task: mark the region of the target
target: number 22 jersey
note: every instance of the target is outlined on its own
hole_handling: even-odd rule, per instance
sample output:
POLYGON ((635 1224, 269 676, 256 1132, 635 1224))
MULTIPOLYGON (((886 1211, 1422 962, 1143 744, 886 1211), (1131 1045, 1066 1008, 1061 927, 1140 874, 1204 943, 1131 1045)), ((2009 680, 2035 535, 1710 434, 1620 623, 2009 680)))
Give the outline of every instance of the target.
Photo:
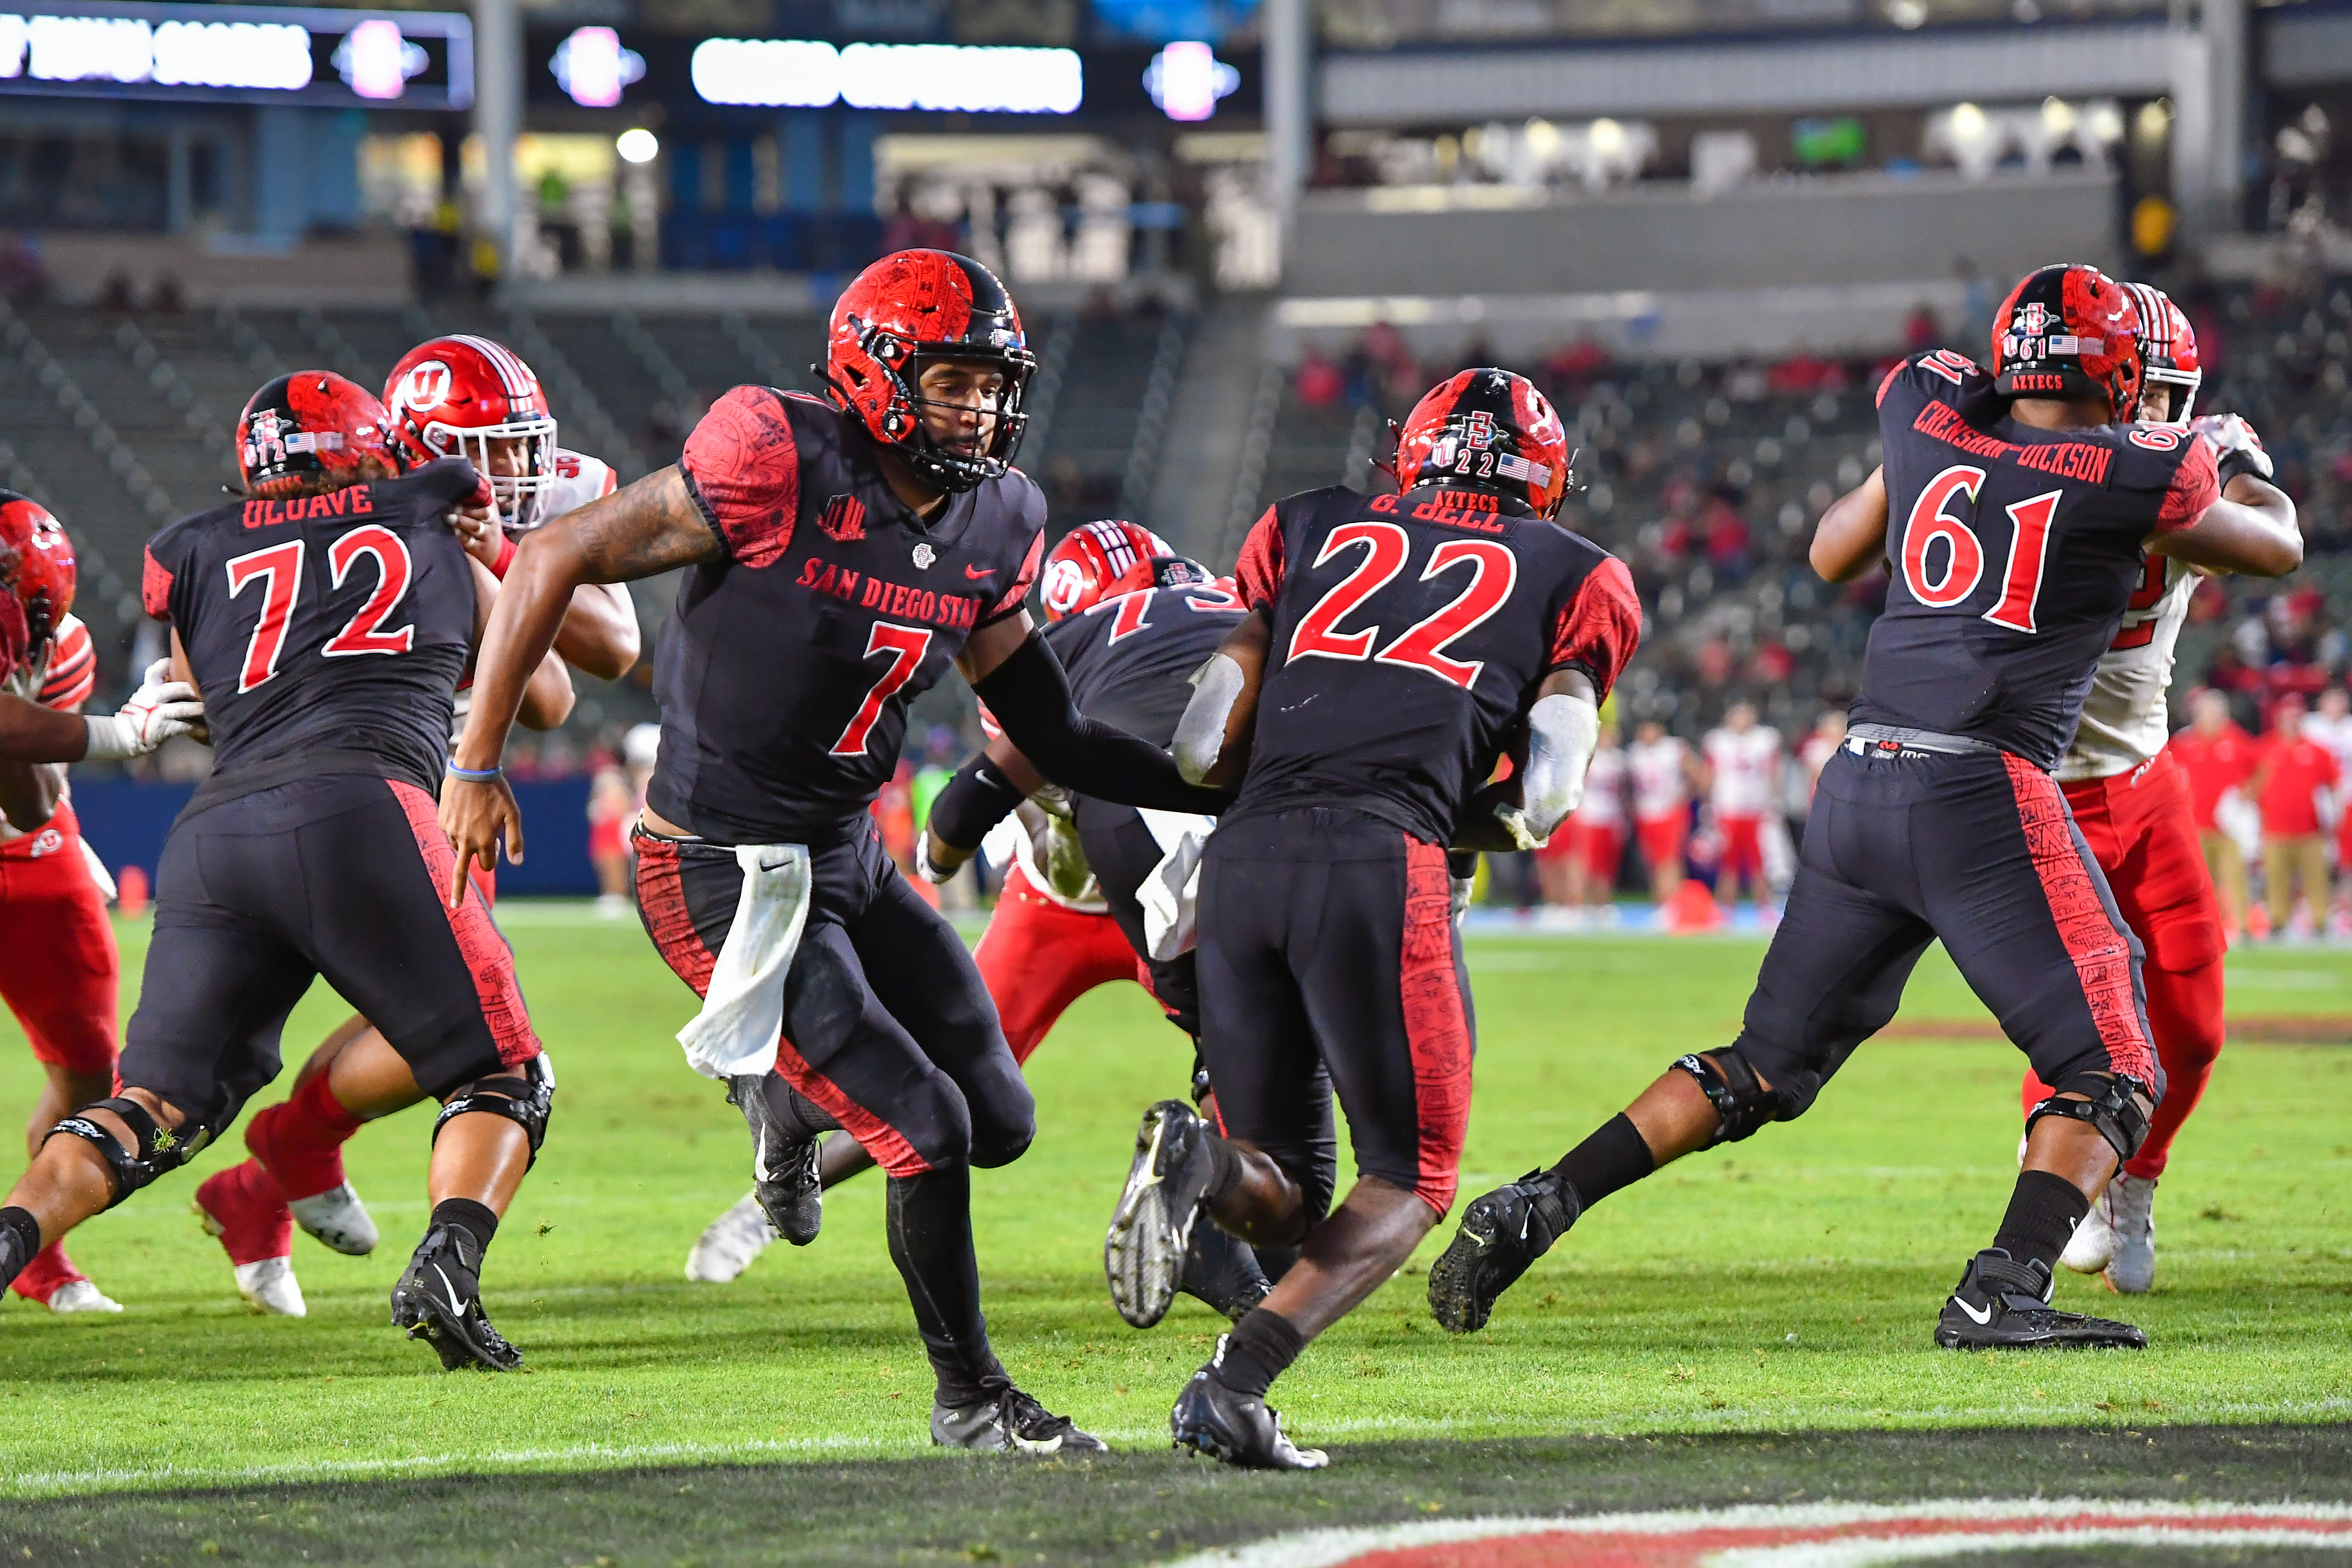
POLYGON ((143 607, 175 628, 204 701, 215 759, 204 803, 315 773, 360 771, 371 761, 388 775, 436 792, 445 766, 454 690, 470 651, 478 605, 471 564, 446 519, 454 508, 488 492, 468 462, 455 458, 433 461, 405 475, 304 497, 247 500, 169 523, 150 541, 142 570, 143 607))
POLYGON ((1427 843, 1448 843, 1471 794, 1487 779, 1549 673, 1570 667, 1584 671, 1603 700, 1638 645, 1642 614, 1627 567, 1591 542, 1486 493, 1430 487, 1371 498, 1339 486, 1290 497, 1267 509, 1244 542, 1234 574, 1244 604, 1271 613, 1274 635, 1261 684, 1251 757, 1233 817, 1302 805, 1345 805, 1383 819, 1427 843))
POLYGON ((2052 771, 2068 747, 2095 672, 2146 572, 2143 544, 2152 534, 2192 525, 2221 493, 2211 444, 2171 426, 2127 425, 2051 432, 2019 424, 1981 368, 1948 349, 1913 357, 1889 374, 1877 394, 1887 496, 1890 584, 1885 609, 1873 627, 1852 720, 1976 738, 2052 771))

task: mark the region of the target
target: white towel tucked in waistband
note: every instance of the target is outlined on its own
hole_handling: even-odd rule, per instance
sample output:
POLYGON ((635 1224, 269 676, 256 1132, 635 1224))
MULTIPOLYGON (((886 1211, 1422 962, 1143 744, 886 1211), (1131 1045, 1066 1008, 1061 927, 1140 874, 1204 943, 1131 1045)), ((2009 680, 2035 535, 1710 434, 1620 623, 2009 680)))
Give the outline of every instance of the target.
POLYGON ((1160 962, 1171 961, 1196 945, 1195 909, 1201 860, 1208 836, 1214 830, 1215 817, 1139 808, 1138 814, 1165 855, 1143 881, 1137 895, 1142 910, 1149 958, 1160 962))
POLYGON ((714 965, 701 1011, 677 1035, 690 1065, 704 1076, 721 1080, 745 1074, 763 1074, 773 1068, 783 1019, 784 983, 804 928, 812 890, 811 859, 805 847, 798 845, 747 845, 734 847, 743 879, 734 921, 714 965))

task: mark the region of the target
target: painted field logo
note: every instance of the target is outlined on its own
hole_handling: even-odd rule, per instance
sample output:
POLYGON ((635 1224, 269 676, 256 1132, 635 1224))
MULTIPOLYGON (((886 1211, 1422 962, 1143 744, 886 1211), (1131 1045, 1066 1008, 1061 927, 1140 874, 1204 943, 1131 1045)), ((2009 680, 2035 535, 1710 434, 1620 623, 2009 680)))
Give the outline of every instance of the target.
POLYGON ((2352 1508, 2340 1505, 2243 1505, 2051 1500, 1893 1505, 1769 1506, 1549 1519, 1479 1519, 1305 1531, 1184 1559, 1171 1568, 1856 1568, 2018 1551, 2083 1550, 2084 1562, 2115 1561, 2150 1548, 2216 1553, 2279 1547, 2342 1552, 2352 1564, 2352 1508))

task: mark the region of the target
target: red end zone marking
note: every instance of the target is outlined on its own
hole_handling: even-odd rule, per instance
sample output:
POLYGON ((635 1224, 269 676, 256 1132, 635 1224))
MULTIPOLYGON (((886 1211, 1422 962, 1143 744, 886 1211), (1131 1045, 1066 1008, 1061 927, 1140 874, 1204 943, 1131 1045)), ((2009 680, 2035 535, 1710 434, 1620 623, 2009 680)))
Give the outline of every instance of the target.
POLYGON ((2248 1547, 2279 1545, 2352 1551, 2352 1509, 2338 1505, 2126 1504, 2058 1500, 2048 1501, 1750 1508, 1595 1516, 1587 1519, 1433 1521, 1297 1533, 1181 1560, 1178 1568, 1860 1568, 1877 1563, 2062 1545, 2248 1547))

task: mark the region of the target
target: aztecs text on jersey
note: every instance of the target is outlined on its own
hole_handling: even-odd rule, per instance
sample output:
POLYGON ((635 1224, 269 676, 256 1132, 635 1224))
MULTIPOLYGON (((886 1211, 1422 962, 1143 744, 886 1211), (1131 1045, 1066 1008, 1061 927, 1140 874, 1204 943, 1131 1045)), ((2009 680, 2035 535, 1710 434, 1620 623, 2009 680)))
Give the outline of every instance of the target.
POLYGON ((656 647, 654 686, 663 711, 660 760, 647 794, 654 812, 715 842, 834 844, 851 835, 898 762, 910 702, 942 677, 973 629, 1020 612, 1042 558, 1045 501, 1036 486, 1017 469, 952 499, 934 522, 924 524, 890 490, 870 437, 824 401, 747 385, 719 400, 689 436, 679 465, 700 512, 725 546, 725 559, 689 568, 656 647))
POLYGON ((2016 423, 1979 367, 1948 349, 1913 357, 1891 372, 1879 389, 1891 578, 1885 610, 1873 627, 1853 720, 1977 737, 2050 771, 2067 747, 2101 655, 2108 649, 2146 570, 2142 546, 2151 534, 2192 524, 2220 495, 2212 447, 2182 429, 2148 424, 2046 432, 2016 423))
POLYGON ((1488 494, 1423 486, 1399 495, 1367 496, 1341 486, 1302 493, 1271 506, 1244 541, 1235 574, 1245 605, 1270 613, 1274 634, 1261 688, 1253 748, 1234 816, 1300 805, 1343 804, 1389 821, 1426 843, 1448 843, 1471 793, 1486 781, 1519 731, 1544 677, 1565 667, 1583 670, 1603 700, 1638 644, 1642 615, 1627 567, 1591 542, 1488 494))
POLYGON ((147 613, 171 622, 205 703, 218 782, 251 775, 259 764, 293 763, 325 752, 375 758, 390 775, 436 792, 445 762, 453 693, 471 647, 478 595, 469 560, 446 520, 454 506, 488 496, 488 487, 463 458, 444 458, 396 479, 358 484, 317 496, 240 501, 173 522, 150 541, 143 567, 142 595, 147 613))

